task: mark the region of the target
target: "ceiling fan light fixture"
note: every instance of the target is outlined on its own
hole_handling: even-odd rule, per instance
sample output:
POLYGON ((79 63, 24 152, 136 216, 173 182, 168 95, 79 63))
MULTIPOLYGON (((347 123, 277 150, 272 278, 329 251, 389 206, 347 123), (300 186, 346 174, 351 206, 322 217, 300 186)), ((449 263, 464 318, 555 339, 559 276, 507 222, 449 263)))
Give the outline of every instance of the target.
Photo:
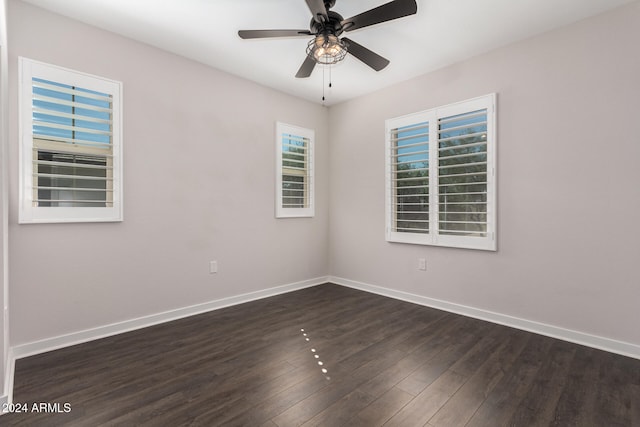
POLYGON ((314 60, 317 63, 326 65, 335 64, 344 59, 347 53, 347 47, 346 43, 333 34, 319 34, 309 42, 306 51, 308 56, 314 60))
POLYGON ((343 60, 348 53, 376 71, 380 71, 390 64, 388 60, 347 37, 339 38, 343 33, 371 26, 416 14, 417 10, 417 0, 394 0, 346 19, 338 13, 330 9, 335 5, 336 0, 305 0, 312 16, 309 26, 309 30, 304 29, 238 30, 239 38, 245 39, 313 36, 312 40, 307 44, 306 56, 295 77, 300 78, 306 78, 310 76, 317 64, 328 65, 335 64, 343 60))

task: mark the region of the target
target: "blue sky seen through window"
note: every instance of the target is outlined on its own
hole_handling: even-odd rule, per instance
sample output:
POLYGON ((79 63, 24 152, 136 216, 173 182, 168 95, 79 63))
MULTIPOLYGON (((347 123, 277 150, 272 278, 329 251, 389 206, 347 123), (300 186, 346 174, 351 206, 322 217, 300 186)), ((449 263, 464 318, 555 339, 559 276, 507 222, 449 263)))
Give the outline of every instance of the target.
POLYGON ((34 136, 44 137, 51 136, 107 144, 111 143, 110 129, 111 105, 109 101, 82 96, 83 92, 89 95, 96 95, 106 98, 110 98, 109 94, 98 92, 33 77, 33 118, 34 122, 33 129, 34 136), (68 126, 76 129, 58 128, 47 124, 68 126), (109 111, 99 111, 91 107, 98 107, 109 111), (37 83, 42 83, 50 87, 40 87, 37 83), (54 90, 55 86, 65 90, 54 90), (102 133, 94 133, 90 130, 98 131, 102 133), (75 93, 67 93, 71 90, 75 93))

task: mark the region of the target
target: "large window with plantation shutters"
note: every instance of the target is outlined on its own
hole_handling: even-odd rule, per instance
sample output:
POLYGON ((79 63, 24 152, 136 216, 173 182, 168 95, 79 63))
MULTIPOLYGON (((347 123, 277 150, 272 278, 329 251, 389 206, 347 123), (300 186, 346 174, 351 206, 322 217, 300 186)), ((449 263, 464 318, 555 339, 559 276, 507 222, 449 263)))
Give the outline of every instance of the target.
POLYGON ((315 133, 313 130, 278 122, 276 126, 276 218, 301 217, 314 217, 314 137, 315 133))
POLYGON ((386 236, 388 241, 395 242, 490 250, 496 250, 496 94, 491 94, 462 102, 387 120, 386 125, 386 236))
POLYGON ((21 223, 55 222, 122 221, 122 155, 121 120, 121 83, 24 58, 20 58, 20 137, 21 141, 20 160, 20 200, 19 219, 21 223))

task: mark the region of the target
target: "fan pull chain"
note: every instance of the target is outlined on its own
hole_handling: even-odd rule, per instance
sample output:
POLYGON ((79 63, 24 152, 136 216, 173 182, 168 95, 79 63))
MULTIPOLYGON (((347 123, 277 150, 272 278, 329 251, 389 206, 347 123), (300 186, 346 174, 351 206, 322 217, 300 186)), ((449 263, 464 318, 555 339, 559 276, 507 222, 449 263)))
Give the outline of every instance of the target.
MULTIPOLYGON (((326 101, 325 93, 325 89, 326 85, 325 80, 325 76, 326 68, 328 67, 323 67, 323 83, 322 85, 323 89, 322 96, 323 106, 324 104, 325 99, 326 101)), ((328 87, 332 89, 332 68, 331 64, 328 65, 329 73, 329 80, 328 87)))
POLYGON ((323 66, 323 75, 322 92, 322 98, 323 104, 324 106, 325 96, 325 69, 323 66))

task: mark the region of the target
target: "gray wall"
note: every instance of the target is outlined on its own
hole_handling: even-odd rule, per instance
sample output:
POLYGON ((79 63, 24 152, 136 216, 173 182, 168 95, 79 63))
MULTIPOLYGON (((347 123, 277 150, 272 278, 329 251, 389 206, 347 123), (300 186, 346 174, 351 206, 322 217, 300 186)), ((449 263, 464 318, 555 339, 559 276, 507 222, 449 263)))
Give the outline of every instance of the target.
POLYGON ((11 346, 18 345, 174 309, 326 275, 328 268, 328 153, 326 109, 159 50, 16 1, 9 1, 11 142, 10 158, 11 346), (17 63, 19 55, 124 82, 124 223, 17 225, 18 168, 17 63), (316 218, 275 219, 275 121, 316 129, 316 218), (218 260, 219 274, 208 274, 208 260, 218 260))
POLYGON ((636 224, 640 207, 640 153, 636 125, 640 108, 640 59, 636 45, 640 37, 640 8, 638 3, 478 57, 328 109, 302 101, 187 60, 13 0, 9 2, 10 64, 10 253, 11 345, 18 345, 200 303, 330 274, 336 276, 640 345, 638 270, 640 231, 636 224), (125 222, 114 224, 17 225, 17 59, 18 55, 124 81, 125 222), (384 239, 384 119, 486 94, 498 92, 498 253, 386 243, 384 239), (316 129, 317 148, 316 218, 274 220, 274 128, 276 120, 316 129), (209 276, 207 262, 217 258, 221 272, 209 276), (427 272, 417 271, 417 257, 427 258, 427 272))
POLYGON ((640 38, 640 4, 634 4, 498 50, 331 108, 330 255, 331 273, 338 277, 402 291, 640 345, 640 269, 640 228, 638 222, 640 207, 640 148, 638 128, 640 105, 640 56, 637 49, 640 38), (498 92, 498 252, 489 252, 408 245, 384 242, 384 120, 492 92, 498 92), (416 269, 419 256, 427 258, 427 272, 416 269))

